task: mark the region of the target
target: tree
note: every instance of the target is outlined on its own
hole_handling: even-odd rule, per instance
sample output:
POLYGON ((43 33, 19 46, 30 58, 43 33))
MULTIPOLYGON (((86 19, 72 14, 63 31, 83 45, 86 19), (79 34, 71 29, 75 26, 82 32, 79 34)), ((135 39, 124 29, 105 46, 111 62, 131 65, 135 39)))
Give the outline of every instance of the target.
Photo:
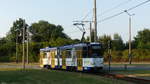
MULTIPOLYGON (((9 32, 8 33, 6 37, 7 40, 12 42, 16 42, 16 38, 18 38, 20 44, 22 41, 22 32, 23 34, 22 30, 23 32, 22 28, 23 30, 24 20, 21 18, 19 18, 19 19, 13 22, 13 26, 11 27, 9 32)), ((25 32, 26 30, 26 29, 28 25, 26 23, 25 25, 25 32)))
POLYGON ((112 46, 113 50, 122 50, 126 47, 125 46, 121 37, 119 34, 114 34, 114 37, 112 41, 112 46))
POLYGON ((137 48, 142 49, 150 49, 150 29, 145 29, 143 30, 138 32, 138 34, 135 38, 134 37, 135 41, 137 48))
POLYGON ((99 42, 103 44, 103 47, 105 50, 108 49, 108 42, 111 41, 111 36, 107 35, 102 35, 104 36, 100 36, 98 40, 99 40, 99 42))
POLYGON ((34 23, 30 26, 29 30, 33 35, 32 36, 32 40, 35 42, 46 42, 55 41, 58 37, 63 38, 70 38, 64 33, 63 32, 63 27, 59 25, 50 24, 49 22, 45 21, 41 21, 43 20, 39 21, 38 23, 34 23))

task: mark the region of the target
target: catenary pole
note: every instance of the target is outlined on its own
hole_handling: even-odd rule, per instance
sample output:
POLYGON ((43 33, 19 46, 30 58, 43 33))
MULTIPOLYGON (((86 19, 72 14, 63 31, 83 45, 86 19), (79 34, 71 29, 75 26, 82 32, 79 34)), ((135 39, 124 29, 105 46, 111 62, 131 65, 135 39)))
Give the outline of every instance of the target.
POLYGON ((129 48, 128 52, 130 53, 128 53, 129 59, 129 64, 132 64, 132 49, 131 36, 131 29, 132 25, 131 21, 131 17, 135 15, 136 14, 130 14, 127 10, 123 11, 126 12, 129 17, 129 48))
POLYGON ((92 41, 92 22, 90 22, 90 39, 89 37, 91 43, 92 41))
POLYGON ((97 42, 97 2, 98 1, 94 0, 94 42, 97 42))
POLYGON ((27 64, 29 64, 29 31, 27 27, 27 33, 26 31, 27 35, 27 52, 26 50, 27 58, 27 64))
POLYGON ((25 20, 23 20, 23 51, 22 64, 24 70, 25 68, 25 20))
POLYGON ((16 63, 18 63, 18 31, 16 31, 16 63))

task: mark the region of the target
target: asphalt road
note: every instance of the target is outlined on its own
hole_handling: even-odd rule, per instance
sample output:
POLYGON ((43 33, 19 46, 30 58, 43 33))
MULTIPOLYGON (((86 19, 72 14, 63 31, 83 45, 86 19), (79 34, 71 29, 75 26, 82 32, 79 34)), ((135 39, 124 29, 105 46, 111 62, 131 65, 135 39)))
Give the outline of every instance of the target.
MULTIPOLYGON (((147 64, 143 65, 145 64, 140 65, 136 64, 138 65, 129 65, 125 66, 124 64, 119 64, 117 65, 111 65, 111 68, 110 69, 113 70, 126 70, 124 69, 131 70, 150 70, 150 64, 147 64)), ((0 63, 0 69, 7 68, 22 68, 22 64, 21 63, 17 64, 15 63, 0 63)), ((38 65, 40 64, 35 63, 33 64, 26 64, 25 68, 26 67, 28 69, 40 69, 42 68, 38 65)), ((105 64, 104 66, 104 70, 109 70, 109 67, 108 64, 105 64)))
MULTIPOLYGON (((147 64, 143 65, 145 64, 140 65, 136 64, 138 65, 127 65, 121 64, 123 65, 111 65, 110 68, 112 70, 150 70, 150 64, 147 64)), ((104 68, 104 70, 109 70, 109 65, 105 65, 104 68)))

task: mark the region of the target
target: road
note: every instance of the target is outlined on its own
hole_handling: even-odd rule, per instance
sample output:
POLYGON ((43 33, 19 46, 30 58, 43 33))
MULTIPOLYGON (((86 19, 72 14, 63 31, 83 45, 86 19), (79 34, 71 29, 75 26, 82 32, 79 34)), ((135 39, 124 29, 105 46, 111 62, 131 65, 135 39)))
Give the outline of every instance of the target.
MULTIPOLYGON (((129 65, 122 64, 118 65, 120 64, 116 65, 111 65, 111 68, 110 69, 113 70, 150 70, 150 64, 135 64, 131 65, 127 64, 129 65)), ((109 70, 109 67, 110 66, 106 65, 104 66, 104 70, 109 70)))
MULTIPOLYGON (((137 64, 129 65, 125 66, 124 64, 115 64, 111 65, 111 70, 126 70, 124 69, 131 70, 150 70, 150 64, 137 64)), ((20 62, 19 64, 13 63, 0 63, 0 67, 1 69, 4 68, 22 68, 22 64, 20 62)), ((31 64, 26 64, 26 68, 29 69, 42 69, 40 68, 38 63, 33 63, 31 64)), ((105 64, 104 66, 104 70, 109 70, 109 68, 108 64, 105 64)))

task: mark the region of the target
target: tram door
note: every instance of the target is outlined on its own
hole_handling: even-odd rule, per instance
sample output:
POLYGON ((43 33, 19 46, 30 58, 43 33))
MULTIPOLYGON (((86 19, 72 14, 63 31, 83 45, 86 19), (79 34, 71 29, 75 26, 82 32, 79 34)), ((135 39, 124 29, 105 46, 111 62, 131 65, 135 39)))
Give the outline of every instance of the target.
POLYGON ((62 52, 62 69, 66 69, 66 51, 64 49, 62 52))
POLYGON ((78 49, 80 50, 77 50, 77 69, 78 71, 82 71, 83 70, 82 63, 83 65, 82 58, 82 49, 78 49))
POLYGON ((55 68, 55 51, 51 51, 51 68, 55 68))

